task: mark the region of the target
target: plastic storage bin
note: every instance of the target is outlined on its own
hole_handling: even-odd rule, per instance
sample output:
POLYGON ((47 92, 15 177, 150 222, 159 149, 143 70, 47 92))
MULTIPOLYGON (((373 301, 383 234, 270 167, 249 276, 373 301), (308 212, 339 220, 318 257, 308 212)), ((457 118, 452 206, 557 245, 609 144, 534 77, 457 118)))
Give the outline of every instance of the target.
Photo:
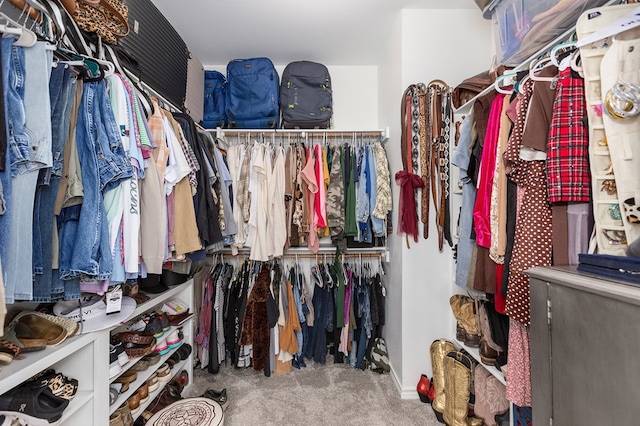
POLYGON ((586 10, 607 4, 610 0, 496 0, 484 9, 485 15, 490 14, 493 21, 497 56, 500 64, 510 66, 516 66, 537 52, 547 44, 574 26, 579 16, 586 10))

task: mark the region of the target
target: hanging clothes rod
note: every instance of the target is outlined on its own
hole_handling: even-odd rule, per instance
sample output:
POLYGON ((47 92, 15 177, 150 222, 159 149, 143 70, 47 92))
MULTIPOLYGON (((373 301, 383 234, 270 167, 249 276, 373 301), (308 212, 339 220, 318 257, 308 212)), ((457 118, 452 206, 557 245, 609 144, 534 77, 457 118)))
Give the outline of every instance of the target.
POLYGON ((216 133, 216 137, 221 138, 226 136, 231 137, 236 137, 250 135, 259 135, 263 137, 282 136, 291 136, 303 138, 308 137, 316 137, 343 138, 355 136, 360 137, 379 137, 383 141, 389 138, 389 128, 374 131, 368 130, 342 130, 320 129, 227 129, 217 128, 215 129, 206 129, 207 131, 216 133))
POLYGON ((174 112, 182 112, 182 110, 170 102, 138 77, 127 69, 125 68, 124 70, 127 75, 127 77, 133 80, 140 85, 149 96, 157 98, 160 106, 167 110, 174 112))
MULTIPOLYGON (((336 254, 334 253, 320 253, 316 254, 310 253, 302 253, 298 254, 294 253, 287 253, 280 257, 275 258, 271 260, 276 260, 280 258, 292 259, 314 259, 335 258, 336 254)), ((379 259, 383 257, 383 253, 340 253, 338 256, 348 258, 374 258, 379 259)), ((231 257, 235 259, 242 258, 247 258, 249 255, 249 253, 239 253, 238 255, 234 255, 231 253, 227 253, 221 252, 217 254, 223 257, 231 257)))
MULTIPOLYGON (((335 256, 336 248, 335 246, 320 246, 317 253, 312 253, 307 247, 293 247, 285 250, 283 257, 303 257, 314 258, 317 256, 335 256)), ((344 253, 340 253, 340 255, 369 257, 373 258, 386 256, 388 250, 386 246, 374 247, 353 249, 344 253)), ((238 252, 235 256, 248 256, 250 253, 250 249, 246 248, 238 249, 238 252)), ((216 253, 228 256, 234 256, 230 249, 225 249, 216 253)))

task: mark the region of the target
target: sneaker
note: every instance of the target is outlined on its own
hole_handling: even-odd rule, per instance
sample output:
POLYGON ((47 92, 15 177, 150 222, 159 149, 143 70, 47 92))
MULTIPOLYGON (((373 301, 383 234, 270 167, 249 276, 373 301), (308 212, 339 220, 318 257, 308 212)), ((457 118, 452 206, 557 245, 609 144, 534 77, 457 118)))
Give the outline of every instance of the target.
POLYGON ((122 367, 119 361, 118 354, 114 346, 110 344, 110 354, 109 361, 110 359, 109 368, 109 377, 110 379, 116 376, 122 372, 122 367))
POLYGON ((38 382, 29 382, 13 389, 0 396, 0 412, 6 415, 8 411, 11 415, 27 422, 25 424, 41 424, 43 419, 50 423, 54 423, 58 421, 69 404, 69 400, 55 396, 48 387, 38 382))
POLYGON ((146 324, 144 331, 152 333, 154 337, 158 338, 162 336, 164 332, 163 326, 161 320, 156 313, 152 313, 152 314, 143 319, 146 324))
POLYGON ((171 348, 169 346, 165 340, 158 344, 158 346, 153 350, 161 356, 164 355, 169 352, 171 348))
POLYGON ((112 345, 115 349, 118 356, 118 362, 119 362, 121 366, 124 366, 128 361, 129 363, 129 358, 125 350, 125 346, 124 342, 118 341, 114 341, 113 340, 112 345))
POLYGON ((180 337, 179 329, 175 329, 174 331, 169 334, 166 340, 166 342, 171 349, 175 348, 179 346, 182 340, 180 337))
POLYGON ((227 391, 226 388, 221 391, 217 391, 213 389, 209 389, 201 396, 203 397, 211 399, 219 403, 223 410, 227 408, 228 402, 227 391))
POLYGON ((157 311, 156 314, 160 321, 164 332, 166 332, 170 330, 170 324, 168 314, 162 311, 157 311))

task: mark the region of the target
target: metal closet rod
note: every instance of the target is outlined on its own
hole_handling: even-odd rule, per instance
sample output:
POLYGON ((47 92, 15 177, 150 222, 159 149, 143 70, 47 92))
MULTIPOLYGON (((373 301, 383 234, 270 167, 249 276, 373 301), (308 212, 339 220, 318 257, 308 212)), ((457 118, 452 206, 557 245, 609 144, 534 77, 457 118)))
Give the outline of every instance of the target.
POLYGON ((388 138, 388 129, 375 131, 367 130, 341 130, 319 129, 229 129, 218 128, 214 129, 205 129, 210 132, 216 131, 216 137, 247 135, 260 135, 264 136, 293 135, 301 137, 312 136, 317 136, 338 137, 343 138, 355 135, 362 137, 379 137, 383 140, 388 138))
POLYGON ((127 77, 131 79, 140 85, 140 86, 150 97, 154 97, 158 100, 159 106, 163 108, 172 112, 182 112, 182 110, 169 101, 163 96, 158 93, 157 91, 147 84, 132 72, 125 68, 124 71, 127 77))
MULTIPOLYGON (((301 258, 305 259, 314 259, 335 258, 336 254, 334 253, 321 253, 315 254, 309 253, 299 254, 291 253, 289 254, 284 254, 283 256, 272 259, 272 260, 276 260, 280 258, 285 258, 289 259, 292 258, 297 259, 301 258)), ((382 258, 383 253, 340 253, 339 256, 343 256, 347 258, 382 258)), ((217 253, 225 257, 231 257, 236 259, 240 257, 245 258, 250 255, 247 253, 241 253, 234 255, 231 253, 217 253)))

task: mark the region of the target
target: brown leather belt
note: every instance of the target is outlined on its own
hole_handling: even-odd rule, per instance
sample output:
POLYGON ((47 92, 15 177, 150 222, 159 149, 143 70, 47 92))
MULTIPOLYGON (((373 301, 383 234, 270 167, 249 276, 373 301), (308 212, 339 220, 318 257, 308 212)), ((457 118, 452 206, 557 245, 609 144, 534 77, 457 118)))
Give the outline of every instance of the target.
POLYGON ((452 113, 451 104, 451 89, 446 83, 440 80, 432 80, 427 87, 430 95, 428 122, 428 128, 430 132, 431 149, 430 174, 430 184, 433 201, 436 211, 436 222, 438 233, 438 248, 442 251, 445 237, 451 246, 452 243, 449 227, 450 216, 449 211, 449 149, 451 117, 452 113))

